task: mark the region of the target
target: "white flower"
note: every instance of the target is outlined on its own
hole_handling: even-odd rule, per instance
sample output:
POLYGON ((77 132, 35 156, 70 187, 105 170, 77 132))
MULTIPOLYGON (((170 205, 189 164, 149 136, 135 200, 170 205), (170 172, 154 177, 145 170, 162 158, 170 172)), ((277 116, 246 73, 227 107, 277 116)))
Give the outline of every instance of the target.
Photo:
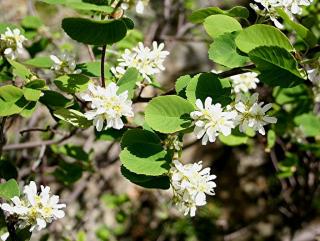
POLYGON ((30 232, 37 230, 39 231, 45 228, 47 224, 64 217, 65 215, 64 211, 60 209, 66 208, 66 204, 59 204, 59 196, 54 195, 50 196, 50 187, 46 186, 47 187, 41 186, 41 191, 42 192, 38 193, 37 188, 35 182, 31 181, 30 184, 25 186, 23 192, 24 196, 21 198, 17 197, 11 198, 12 204, 5 203, 0 206, 8 215, 14 215, 18 220, 17 225, 21 228, 29 227, 30 232))
POLYGON ((118 77, 124 74, 127 68, 134 67, 138 70, 143 77, 149 82, 151 82, 150 77, 161 72, 161 71, 165 70, 163 63, 165 59, 169 53, 168 51, 163 51, 165 45, 162 43, 158 46, 157 42, 153 42, 153 49, 146 47, 140 42, 136 47, 131 50, 127 49, 125 51, 122 55, 120 59, 118 59, 119 63, 119 66, 112 68, 112 72, 118 77))
POLYGON ((312 0, 253 0, 256 2, 261 4, 264 9, 262 11, 257 5, 253 4, 249 4, 257 13, 258 14, 262 16, 269 16, 272 21, 274 22, 275 26, 281 29, 283 29, 284 26, 279 22, 277 18, 279 17, 276 9, 278 8, 282 8, 288 15, 293 21, 294 17, 293 14, 301 14, 302 12, 302 6, 308 6, 311 4, 312 0))
POLYGON ((174 201, 180 211, 187 215, 189 212, 191 217, 195 216, 197 206, 202 206, 206 204, 206 195, 215 195, 214 188, 216 187, 216 183, 213 180, 217 177, 214 175, 210 175, 210 168, 202 169, 202 163, 201 161, 197 163, 184 165, 177 160, 172 161, 174 165, 170 171, 171 184, 174 192, 174 201))
POLYGON ((0 236, 1 241, 6 241, 9 237, 9 232, 7 232, 3 234, 0 236))
POLYGON ((142 0, 138 0, 136 4, 136 8, 135 8, 137 13, 139 14, 143 14, 144 12, 144 4, 142 0))
POLYGON ((250 72, 237 75, 230 77, 231 81, 232 79, 232 85, 235 93, 243 92, 247 93, 248 91, 252 89, 256 89, 257 85, 258 82, 259 84, 259 79, 257 78, 257 74, 253 72, 250 72))
POLYGON ((198 139, 202 139, 202 144, 206 145, 208 141, 210 142, 214 142, 217 136, 221 133, 225 136, 231 135, 231 130, 235 127, 234 122, 235 117, 236 119, 237 111, 224 111, 220 103, 212 104, 212 98, 207 97, 205 101, 204 106, 200 99, 196 99, 196 104, 197 110, 190 114, 191 118, 195 120, 195 127, 194 131, 198 139))
POLYGON ((245 132, 248 128, 252 128, 254 130, 259 132, 260 134, 265 135, 265 131, 263 126, 264 126, 270 123, 277 123, 277 118, 266 115, 266 112, 273 107, 271 103, 263 106, 263 102, 258 103, 258 94, 256 93, 251 96, 246 96, 242 94, 238 95, 235 102, 235 108, 238 112, 236 120, 236 124, 239 125, 240 132, 245 132))
POLYGON ((80 74, 81 72, 81 70, 80 69, 76 69, 76 63, 74 57, 66 53, 64 53, 59 57, 58 57, 54 55, 50 55, 50 59, 54 62, 52 67, 50 68, 53 70, 58 74, 80 74))
POLYGON ((127 117, 133 117, 134 115, 132 108, 132 101, 128 99, 128 90, 120 94, 116 94, 119 88, 115 83, 110 83, 105 89, 99 86, 95 86, 91 82, 88 87, 88 93, 81 94, 81 98, 88 102, 91 102, 91 106, 92 110, 85 113, 86 118, 89 120, 93 120, 93 123, 96 127, 97 131, 101 131, 103 129, 104 123, 106 120, 106 125, 105 129, 112 128, 119 129, 123 128, 124 124, 121 118, 124 116, 127 117))
POLYGON ((27 40, 24 35, 21 34, 20 30, 16 28, 17 29, 12 30, 9 28, 7 28, 6 32, 0 36, 0 47, 6 57, 11 59, 15 59, 22 52, 23 48, 23 42, 27 40))

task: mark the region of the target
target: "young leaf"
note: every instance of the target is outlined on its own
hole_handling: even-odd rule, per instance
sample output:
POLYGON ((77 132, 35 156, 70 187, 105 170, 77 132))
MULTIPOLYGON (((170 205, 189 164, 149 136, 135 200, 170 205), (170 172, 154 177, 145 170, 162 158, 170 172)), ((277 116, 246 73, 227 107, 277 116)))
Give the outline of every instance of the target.
POLYGON ((40 18, 35 16, 26 16, 21 22, 22 27, 26 29, 37 29, 43 25, 43 24, 40 18))
POLYGON ((29 79, 32 75, 33 76, 32 72, 27 68, 23 65, 17 62, 12 60, 8 60, 13 67, 14 68, 13 73, 15 75, 25 80, 29 79))
POLYGON ((199 99, 204 102, 207 97, 211 97, 214 103, 220 103, 225 106, 231 102, 231 87, 230 82, 226 79, 219 79, 217 75, 212 73, 204 73, 194 77, 190 82, 186 90, 186 94, 189 101, 194 105, 197 99, 199 99))
POLYGON ((62 22, 62 27, 67 34, 73 39, 79 42, 92 45, 103 45, 116 43, 122 39, 126 36, 127 28, 126 23, 122 19, 112 20, 99 20, 101 21, 96 20, 81 18, 65 18, 62 22))
POLYGON ((210 45, 209 52, 209 58, 214 61, 214 62, 230 68, 234 68, 244 66, 249 60, 249 58, 245 56, 240 55, 237 51, 237 48, 235 42, 235 40, 236 36, 240 33, 236 32, 232 32, 234 33, 226 33, 217 37, 214 42, 210 45))
POLYGON ((28 88, 23 88, 23 94, 26 100, 31 101, 38 101, 40 97, 42 92, 39 90, 28 88))
POLYGON ((194 23, 202 23, 205 19, 206 18, 212 15, 219 14, 223 14, 232 17, 248 18, 249 16, 249 12, 247 8, 240 6, 236 6, 229 10, 223 10, 217 7, 212 7, 200 9, 195 11, 190 15, 189 20, 194 23))
POLYGON ((179 77, 176 82, 175 87, 176 91, 178 95, 184 98, 186 98, 186 89, 188 85, 192 79, 193 78, 189 75, 185 75, 180 77, 179 77))
POLYGON ((256 48, 262 46, 276 46, 281 47, 289 51, 293 51, 293 48, 289 40, 281 31, 276 28, 272 26, 261 24, 255 24, 245 29, 239 33, 235 40, 237 47, 243 52, 247 53, 256 48))
POLYGON ((299 126, 303 132, 307 137, 312 137, 320 135, 320 118, 317 116, 311 113, 307 114, 305 114, 298 116, 297 115, 294 119, 295 124, 299 126))
POLYGON ((131 172, 123 166, 121 166, 121 171, 122 175, 128 179, 131 182, 139 186, 146 188, 150 188, 163 189, 165 190, 170 188, 170 181, 168 176, 151 176, 141 175, 131 172))
POLYGON ((23 92, 21 89, 11 85, 8 85, 0 87, 0 107, 1 105, 0 112, 0 116, 9 116, 11 115, 20 113, 27 104, 28 106, 28 102, 23 96, 23 92))
POLYGON ((70 94, 74 94, 80 92, 85 91, 87 88, 89 80, 89 78, 84 75, 80 74, 72 74, 68 75, 64 75, 59 77, 54 80, 54 82, 59 89, 65 92, 70 94))
POLYGON ((178 96, 173 95, 171 96, 163 96, 157 97, 151 100, 146 108, 145 113, 145 120, 148 125, 153 129, 162 133, 174 133, 183 130, 187 128, 191 125, 191 122, 189 114, 194 110, 193 106, 186 100, 178 96))
POLYGON ((317 43, 317 39, 313 33, 308 29, 304 26, 292 20, 291 19, 283 9, 279 8, 277 8, 277 12, 280 16, 290 27, 294 29, 299 36, 303 39, 303 41, 309 45, 309 47, 314 47, 317 43))
POLYGON ((235 19, 231 17, 225 15, 219 14, 215 15, 213 15, 206 18, 204 22, 204 27, 207 33, 214 39, 220 35, 231 32, 242 30, 242 27, 240 23, 235 19))
POLYGON ((69 123, 74 126, 85 129, 86 128, 90 127, 92 124, 92 122, 88 120, 87 119, 81 112, 75 110, 69 109, 62 109, 64 108, 54 111, 54 116, 55 116, 60 119, 69 123))
POLYGON ((128 91, 128 95, 131 100, 134 94, 134 90, 136 86, 136 83, 139 82, 139 78, 141 78, 137 69, 133 68, 129 68, 125 73, 119 80, 117 83, 118 87, 119 85, 118 94, 119 94, 125 91, 128 91))
POLYGON ((121 148, 120 159, 124 167, 130 171, 137 174, 141 174, 151 176, 159 176, 165 173, 167 173, 170 167, 169 162, 171 161, 167 153, 163 148, 160 140, 158 136, 150 131, 138 129, 134 129, 126 132, 123 137, 121 143, 121 148))
POLYGON ((52 67, 53 65, 53 61, 48 57, 36 57, 32 59, 30 59, 24 62, 24 64, 34 67, 39 68, 46 68, 48 69, 52 67))
POLYGON ((19 197, 20 195, 20 191, 19 186, 16 181, 17 180, 11 179, 9 181, 0 184, 0 197, 4 199, 9 200, 14 197, 17 196, 19 197))
POLYGON ((263 46, 255 49, 249 52, 249 56, 252 61, 256 64, 257 68, 261 74, 259 75, 259 79, 265 83, 271 86, 278 86, 287 88, 297 86, 295 85, 301 84, 304 80, 301 76, 297 68, 297 63, 293 56, 288 52, 284 49, 279 47, 271 47, 263 46))
POLYGON ((49 109, 56 110, 62 108, 66 108, 72 106, 73 102, 73 101, 65 97, 61 94, 58 92, 50 90, 47 90, 43 91, 44 95, 40 98, 40 102, 47 106, 49 109))

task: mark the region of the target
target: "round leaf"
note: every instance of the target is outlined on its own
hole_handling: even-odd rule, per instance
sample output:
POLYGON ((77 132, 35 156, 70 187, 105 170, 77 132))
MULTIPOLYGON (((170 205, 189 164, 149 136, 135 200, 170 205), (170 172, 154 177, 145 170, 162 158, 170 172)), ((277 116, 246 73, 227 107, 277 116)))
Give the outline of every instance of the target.
POLYGON ((194 109, 192 105, 187 101, 181 97, 172 95, 173 96, 163 96, 157 97, 150 101, 150 102, 146 108, 145 115, 145 119, 148 125, 153 129, 160 132, 165 133, 174 133, 183 130, 187 128, 191 125, 191 121, 189 115, 194 109))
POLYGON ((213 15, 206 18, 204 22, 204 26, 207 33, 213 38, 215 38, 225 33, 237 31, 242 30, 241 24, 235 19, 231 17, 225 15, 219 14, 215 15, 213 15))
POLYGON ((130 171, 137 174, 141 174, 151 176, 159 176, 163 174, 168 172, 169 168, 170 168, 168 155, 161 145, 160 140, 157 135, 152 132, 145 130, 138 129, 134 129, 126 132, 123 137, 121 142, 121 146, 122 150, 120 154, 120 159, 124 167, 130 171))
POLYGON ((231 102, 231 87, 230 82, 226 79, 219 79, 217 75, 212 73, 204 73, 194 77, 190 82, 186 90, 186 94, 188 99, 191 103, 195 104, 197 98, 204 102, 207 97, 211 97, 214 103, 220 103, 225 106, 231 102))
POLYGON ((293 51, 293 48, 289 40, 281 31, 276 28, 272 26, 261 24, 257 24, 249 27, 240 32, 235 41, 238 48, 243 52, 247 53, 256 48, 260 46, 276 46, 281 47, 289 51, 293 51))
POLYGON ((65 18, 62 22, 62 27, 67 34, 73 39, 79 42, 92 45, 99 45, 112 44, 121 40, 126 36, 127 28, 126 24, 122 19, 114 20, 102 20, 100 21, 82 18, 65 18))

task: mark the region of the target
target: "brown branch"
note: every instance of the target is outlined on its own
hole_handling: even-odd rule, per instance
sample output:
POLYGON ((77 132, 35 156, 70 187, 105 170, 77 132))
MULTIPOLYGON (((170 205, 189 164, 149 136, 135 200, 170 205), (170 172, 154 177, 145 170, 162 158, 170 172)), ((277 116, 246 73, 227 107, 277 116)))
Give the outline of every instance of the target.
MULTIPOLYGON (((219 77, 221 78, 225 78, 236 75, 248 72, 248 70, 255 68, 255 65, 253 64, 246 66, 232 69, 218 74, 219 77)), ((141 102, 149 102, 153 97, 144 97, 138 96, 134 101, 134 103, 141 102)), ((164 93, 159 95, 160 96, 172 95, 176 94, 176 92, 174 88, 171 89, 164 93)))
POLYGON ((5 135, 4 130, 6 119, 6 117, 3 117, 0 124, 0 159, 2 155, 3 148, 6 142, 6 138, 5 135))
POLYGON ((101 64, 100 69, 101 67, 101 85, 104 89, 105 87, 105 70, 104 65, 105 61, 106 49, 107 46, 105 44, 102 48, 101 60, 101 64))
POLYGON ((26 133, 33 132, 47 132, 51 129, 49 125, 48 127, 44 129, 40 128, 35 128, 27 129, 20 131, 20 135, 22 135, 26 133))
POLYGON ((47 146, 55 144, 59 144, 65 141, 75 135, 77 131, 77 128, 68 134, 60 139, 56 140, 40 141, 30 142, 14 144, 10 144, 3 146, 3 151, 17 150, 24 149, 30 149, 35 148, 41 146, 47 146))

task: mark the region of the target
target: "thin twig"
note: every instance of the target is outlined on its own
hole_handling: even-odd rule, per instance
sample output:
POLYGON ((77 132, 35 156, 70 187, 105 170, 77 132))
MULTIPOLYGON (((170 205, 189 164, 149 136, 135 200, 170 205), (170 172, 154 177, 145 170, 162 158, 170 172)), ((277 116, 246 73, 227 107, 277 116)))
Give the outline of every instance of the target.
POLYGON ((107 46, 105 44, 102 48, 101 61, 101 85, 104 89, 105 85, 105 76, 104 65, 105 61, 106 49, 107 46))
POLYGON ((48 127, 44 129, 42 128, 35 128, 27 129, 20 131, 20 135, 22 135, 26 133, 33 132, 48 132, 50 130, 50 126, 46 126, 48 127))
POLYGON ((76 129, 69 134, 61 138, 62 139, 54 140, 42 141, 30 142, 15 144, 11 144, 3 146, 3 151, 17 150, 22 149, 28 149, 35 148, 41 146, 47 146, 55 144, 59 144, 65 141, 70 138, 75 134, 77 130, 76 129))
POLYGON ((0 159, 2 155, 3 148, 6 142, 6 138, 5 135, 4 130, 6 119, 6 117, 3 117, 0 124, 0 159))

